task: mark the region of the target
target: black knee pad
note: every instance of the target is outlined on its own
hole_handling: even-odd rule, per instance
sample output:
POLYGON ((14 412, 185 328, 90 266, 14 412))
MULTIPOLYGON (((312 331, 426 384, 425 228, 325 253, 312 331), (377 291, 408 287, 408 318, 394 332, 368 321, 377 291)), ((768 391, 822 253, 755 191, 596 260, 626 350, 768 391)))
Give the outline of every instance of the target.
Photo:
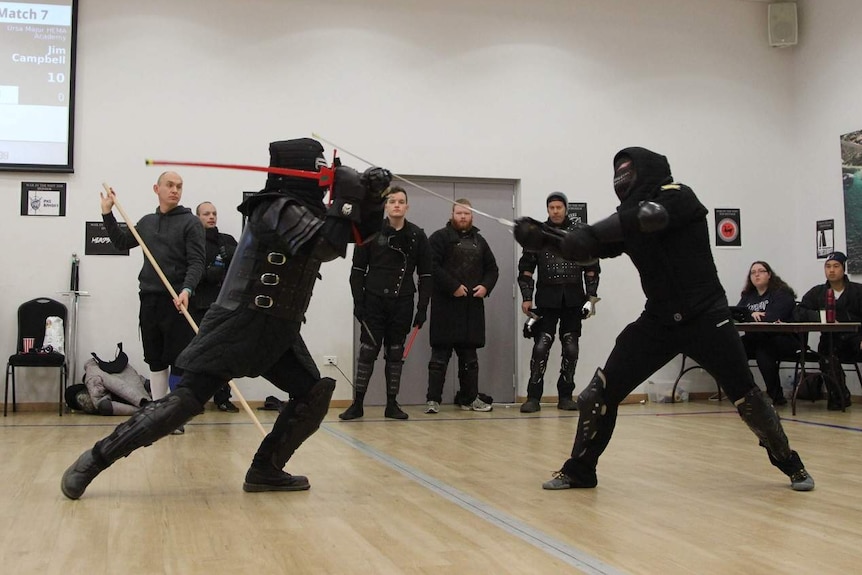
POLYGON ((535 338, 535 343, 533 348, 532 357, 533 361, 546 361, 549 355, 553 343, 555 339, 553 335, 541 331, 535 338))
MULTIPOLYGON (((270 454, 272 464, 277 469, 282 469, 286 463, 300 445, 318 429, 329 408, 330 403, 335 387, 335 380, 331 378, 323 378, 314 384, 304 396, 295 399, 291 399, 279 415, 270 435, 274 440, 274 446, 270 454)), ((260 450, 266 451, 267 438, 265 438, 260 450)))
POLYGON ((570 332, 565 334, 561 337, 562 355, 563 360, 576 363, 579 357, 579 337, 575 334, 570 332))
POLYGON ((363 342, 360 345, 357 361, 364 363, 369 363, 373 364, 375 361, 379 352, 380 347, 369 344, 363 342))
POLYGON ((459 373, 467 372, 478 371, 479 367, 478 359, 472 357, 465 360, 459 360, 459 373))
POLYGON ((385 357, 386 361, 390 362, 403 361, 404 345, 400 344, 396 345, 390 345, 386 347, 385 352, 385 357))

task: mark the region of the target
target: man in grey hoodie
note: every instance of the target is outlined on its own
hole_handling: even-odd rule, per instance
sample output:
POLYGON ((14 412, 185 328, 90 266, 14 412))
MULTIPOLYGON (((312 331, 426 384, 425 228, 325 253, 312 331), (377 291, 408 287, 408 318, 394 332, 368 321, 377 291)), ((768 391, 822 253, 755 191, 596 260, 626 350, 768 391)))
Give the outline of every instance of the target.
MULTIPOLYGON (((197 216, 188 208, 179 205, 183 189, 183 180, 176 172, 168 171, 161 174, 152 189, 160 202, 155 212, 142 217, 135 227, 143 241, 178 295, 177 299, 173 300, 149 260, 145 257, 138 277, 140 304, 139 320, 145 362, 149 365, 152 396, 154 400, 167 395, 169 377, 176 358, 195 336, 192 328, 179 310, 181 305, 188 308, 190 296, 203 275, 205 254, 204 231, 197 216)), ((119 227, 113 214, 114 196, 112 192, 101 194, 101 208, 103 221, 112 242, 118 249, 125 250, 139 245, 132 233, 119 227)), ((173 368, 174 375, 182 375, 178 368, 173 368)))

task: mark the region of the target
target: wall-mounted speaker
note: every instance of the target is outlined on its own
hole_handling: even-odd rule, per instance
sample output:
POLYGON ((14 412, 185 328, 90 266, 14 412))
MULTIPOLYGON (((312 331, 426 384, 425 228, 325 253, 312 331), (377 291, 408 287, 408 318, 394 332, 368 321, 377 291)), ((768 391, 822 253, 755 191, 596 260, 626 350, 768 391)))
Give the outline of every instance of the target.
POLYGON ((768 4, 768 29, 769 45, 773 47, 784 47, 795 46, 798 42, 797 4, 794 2, 778 2, 768 4))

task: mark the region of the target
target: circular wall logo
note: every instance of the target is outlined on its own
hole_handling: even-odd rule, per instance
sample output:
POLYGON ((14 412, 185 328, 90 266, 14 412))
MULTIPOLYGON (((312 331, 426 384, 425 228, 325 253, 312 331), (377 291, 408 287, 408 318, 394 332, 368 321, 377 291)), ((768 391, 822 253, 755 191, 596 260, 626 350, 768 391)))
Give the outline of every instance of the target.
POLYGON ((723 241, 727 243, 733 242, 739 237, 739 228, 737 223, 734 219, 726 218, 719 221, 717 228, 717 236, 723 241))

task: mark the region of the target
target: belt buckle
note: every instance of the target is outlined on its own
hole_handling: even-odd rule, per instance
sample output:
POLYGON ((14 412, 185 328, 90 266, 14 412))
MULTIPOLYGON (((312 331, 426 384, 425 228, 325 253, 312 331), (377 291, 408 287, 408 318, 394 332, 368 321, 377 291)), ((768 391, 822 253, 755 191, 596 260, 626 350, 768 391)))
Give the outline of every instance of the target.
POLYGON ((264 295, 257 295, 254 299, 255 306, 265 309, 271 308, 274 304, 273 300, 270 296, 264 295))
POLYGON ((286 262, 286 255, 278 252, 271 252, 267 254, 267 262, 273 265, 284 265, 286 262))
POLYGON ((260 276, 260 280, 263 285, 270 286, 274 286, 279 284, 280 280, 279 276, 274 273, 268 272, 264 273, 260 276))

